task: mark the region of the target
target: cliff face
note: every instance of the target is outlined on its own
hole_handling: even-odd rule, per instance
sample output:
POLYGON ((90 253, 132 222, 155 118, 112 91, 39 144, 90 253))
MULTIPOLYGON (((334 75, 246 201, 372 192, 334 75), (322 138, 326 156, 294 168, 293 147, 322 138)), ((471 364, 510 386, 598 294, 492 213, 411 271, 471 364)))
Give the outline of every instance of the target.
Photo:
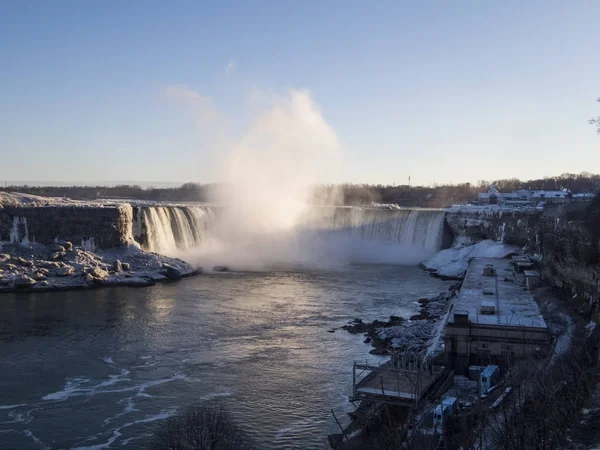
POLYGON ((542 212, 536 209, 518 210, 501 210, 497 208, 458 208, 449 210, 446 215, 446 221, 456 237, 467 238, 473 242, 489 239, 519 246, 528 246, 534 249, 538 249, 540 219, 542 212))
POLYGON ((541 255, 540 268, 543 277, 550 283, 560 288, 569 289, 591 305, 600 295, 600 223, 594 226, 582 219, 581 214, 589 204, 548 205, 541 211, 533 209, 503 211, 497 208, 457 208, 447 212, 446 221, 456 237, 470 240, 476 242, 486 239, 496 240, 509 244, 527 247, 530 252, 541 255))
POLYGON ((583 219, 570 217, 573 212, 580 212, 583 206, 563 207, 546 208, 540 222, 540 233, 543 251, 542 256, 542 275, 559 287, 573 288, 583 294, 595 297, 600 296, 600 224, 596 224, 595 228, 583 219))
POLYGON ((131 206, 127 205, 97 206, 78 206, 53 205, 49 206, 4 206, 0 211, 0 241, 19 242, 26 240, 46 244, 51 244, 57 240, 69 240, 76 244, 90 243, 99 248, 105 248, 118 247, 126 244, 131 236, 132 217, 131 206))

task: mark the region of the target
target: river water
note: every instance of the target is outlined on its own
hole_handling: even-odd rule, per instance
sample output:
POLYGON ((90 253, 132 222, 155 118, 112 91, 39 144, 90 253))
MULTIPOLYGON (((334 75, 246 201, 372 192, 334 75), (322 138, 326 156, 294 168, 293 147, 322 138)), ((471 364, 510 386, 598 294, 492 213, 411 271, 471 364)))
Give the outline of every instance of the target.
POLYGON ((407 317, 418 311, 417 298, 432 296, 447 289, 450 283, 432 278, 416 267, 388 265, 353 265, 325 270, 296 270, 260 273, 229 273, 206 275, 144 289, 122 288, 38 294, 9 294, 0 296, 0 449, 70 448, 146 448, 151 441, 151 434, 166 416, 189 404, 220 397, 243 428, 265 449, 325 449, 327 434, 338 431, 330 409, 347 422, 345 414, 354 408, 347 402, 351 387, 353 361, 382 362, 385 358, 367 355, 370 347, 346 331, 326 332, 358 317, 368 320, 385 319, 392 314, 407 317))

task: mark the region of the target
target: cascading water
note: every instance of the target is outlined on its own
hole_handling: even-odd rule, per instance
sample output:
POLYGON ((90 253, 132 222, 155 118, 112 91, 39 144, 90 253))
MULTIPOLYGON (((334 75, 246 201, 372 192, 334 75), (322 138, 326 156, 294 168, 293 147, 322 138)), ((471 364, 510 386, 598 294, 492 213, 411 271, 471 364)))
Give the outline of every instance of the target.
POLYGON ((342 232, 366 240, 378 241, 390 245, 401 245, 421 248, 428 251, 436 251, 440 249, 442 243, 444 214, 443 210, 423 209, 406 209, 396 210, 349 208, 332 208, 333 211, 326 213, 324 218, 313 219, 312 229, 321 227, 332 232, 338 233, 342 232))
MULTIPOLYGON (((336 247, 342 252, 352 246, 360 246, 360 256, 355 252, 346 257, 352 260, 361 260, 366 251, 370 256, 366 260, 373 260, 373 254, 379 254, 389 247, 424 254, 430 254, 440 249, 442 243, 444 214, 443 210, 417 209, 392 210, 346 207, 314 207, 302 218, 294 229, 283 234, 245 236, 240 241, 239 236, 232 237, 223 234, 223 227, 219 227, 215 207, 203 206, 149 206, 140 208, 137 212, 135 228, 136 239, 143 234, 141 241, 146 250, 173 255, 187 249, 203 246, 212 241, 219 241, 219 248, 235 249, 232 254, 251 253, 253 244, 258 253, 271 253, 275 259, 286 260, 310 259, 310 249, 320 248, 316 258, 323 259, 323 253, 336 253, 336 247), (290 241, 287 248, 285 241, 290 241)), ((384 261, 391 262, 396 258, 391 256, 384 261)), ((230 251, 225 259, 233 258, 230 251)))
POLYGON ((138 212, 136 227, 137 238, 145 228, 144 248, 153 252, 169 254, 199 245, 207 237, 207 229, 213 221, 213 211, 211 207, 197 206, 154 206, 150 207, 142 207, 138 212))

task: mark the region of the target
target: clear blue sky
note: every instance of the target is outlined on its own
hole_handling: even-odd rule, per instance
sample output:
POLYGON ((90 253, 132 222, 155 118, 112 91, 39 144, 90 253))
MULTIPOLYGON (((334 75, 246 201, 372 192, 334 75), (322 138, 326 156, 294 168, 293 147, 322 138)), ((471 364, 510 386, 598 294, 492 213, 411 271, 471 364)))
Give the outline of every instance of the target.
POLYGON ((0 180, 75 181, 93 183, 97 181, 216 181, 215 162, 221 149, 187 109, 171 100, 168 89, 189 89, 236 132, 242 133, 251 115, 251 100, 256 93, 285 96, 290 89, 307 89, 344 146, 344 164, 336 181, 404 184, 410 174, 415 185, 512 177, 528 178, 584 171, 600 172, 600 138, 587 120, 600 113, 600 54, 600 1, 393 1, 389 2, 337 1, 208 2, 196 1, 46 1, 4 0, 0 4, 0 180))

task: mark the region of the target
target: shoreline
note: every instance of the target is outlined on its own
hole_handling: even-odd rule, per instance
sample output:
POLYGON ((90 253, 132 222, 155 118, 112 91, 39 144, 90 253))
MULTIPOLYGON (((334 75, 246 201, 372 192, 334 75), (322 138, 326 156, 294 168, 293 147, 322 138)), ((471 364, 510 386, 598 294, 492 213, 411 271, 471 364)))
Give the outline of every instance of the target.
MULTIPOLYGON (((365 338, 364 343, 370 343, 373 348, 369 352, 370 354, 385 355, 390 357, 382 366, 391 365, 393 352, 403 351, 408 344, 417 340, 421 340, 420 351, 429 353, 433 350, 432 358, 437 358, 441 355, 439 326, 441 322, 445 320, 446 313, 461 287, 463 278, 454 278, 446 281, 456 281, 446 290, 431 298, 421 298, 416 301, 419 305, 419 312, 406 319, 391 315, 388 321, 383 322, 376 319, 368 324, 358 318, 339 328, 354 334, 363 334, 365 338)), ((347 413, 351 420, 341 433, 333 433, 327 436, 330 448, 340 450, 348 450, 362 448, 361 442, 369 437, 362 434, 363 429, 376 431, 388 419, 380 416, 384 405, 363 400, 355 410, 347 413)), ((418 267, 434 278, 439 278, 421 264, 418 267)))
POLYGON ((145 251, 135 246, 131 246, 97 251, 74 245, 67 241, 49 246, 33 243, 27 245, 0 243, 0 293, 30 293, 96 289, 107 287, 143 287, 152 286, 159 282, 171 282, 201 274, 202 269, 194 268, 183 260, 145 251))

